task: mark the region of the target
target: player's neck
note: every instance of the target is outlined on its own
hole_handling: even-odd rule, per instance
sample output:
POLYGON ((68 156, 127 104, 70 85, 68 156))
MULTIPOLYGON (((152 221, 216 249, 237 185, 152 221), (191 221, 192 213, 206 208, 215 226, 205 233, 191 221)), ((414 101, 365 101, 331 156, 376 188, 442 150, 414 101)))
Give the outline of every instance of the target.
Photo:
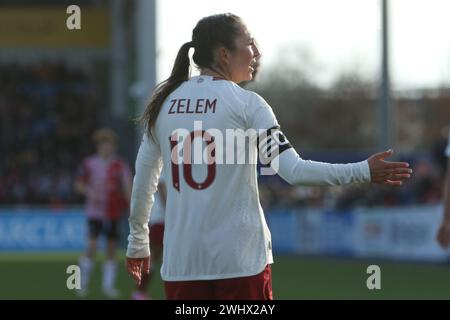
POLYGON ((226 73, 220 70, 209 68, 203 68, 201 71, 200 75, 205 75, 210 76, 227 80, 231 80, 230 81, 232 80, 224 74, 226 73))

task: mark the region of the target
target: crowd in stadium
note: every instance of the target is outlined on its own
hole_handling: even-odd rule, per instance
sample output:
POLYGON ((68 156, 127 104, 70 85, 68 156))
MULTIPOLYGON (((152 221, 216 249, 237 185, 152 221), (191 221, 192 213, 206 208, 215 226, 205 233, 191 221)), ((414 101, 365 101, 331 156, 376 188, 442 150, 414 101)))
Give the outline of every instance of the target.
MULTIPOLYGON (((94 151, 90 136, 100 123, 97 91, 94 81, 84 72, 79 69, 72 69, 61 63, 44 63, 35 66, 0 65, 0 204, 5 205, 30 204, 35 205, 49 205, 58 207, 81 203, 82 199, 74 192, 73 183, 81 158, 94 151)), ((351 206, 388 206, 438 203, 441 198, 444 167, 439 157, 440 151, 443 157, 443 144, 430 151, 428 157, 410 159, 416 174, 402 188, 384 187, 371 187, 370 193, 367 186, 350 186, 329 188, 290 186, 277 176, 261 177, 260 188, 262 205, 267 209, 283 207, 328 207, 343 208, 351 206)))
POLYGON ((73 191, 73 179, 81 158, 92 151, 90 135, 98 125, 98 110, 94 85, 87 75, 78 69, 73 70, 61 63, 43 64, 32 66, 0 65, 0 203, 8 205, 22 204, 49 205, 59 206, 74 203, 80 200, 73 191))

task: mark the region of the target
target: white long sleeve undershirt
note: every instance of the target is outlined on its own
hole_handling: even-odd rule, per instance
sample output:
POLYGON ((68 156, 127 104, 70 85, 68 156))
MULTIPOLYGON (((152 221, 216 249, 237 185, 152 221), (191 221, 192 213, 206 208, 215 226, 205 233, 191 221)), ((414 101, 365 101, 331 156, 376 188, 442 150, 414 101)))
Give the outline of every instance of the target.
POLYGON ((292 147, 283 152, 271 162, 271 167, 285 180, 289 183, 295 185, 320 186, 326 186, 343 185, 353 183, 367 183, 371 181, 369 166, 367 160, 355 163, 341 164, 333 164, 302 159, 292 147))
POLYGON ((137 156, 135 167, 136 173, 134 177, 132 193, 131 197, 129 223, 130 233, 128 237, 128 244, 126 256, 132 258, 142 258, 150 256, 149 241, 149 230, 148 225, 150 217, 150 213, 154 200, 154 194, 157 189, 158 181, 162 168, 162 160, 160 151, 158 145, 152 140, 148 139, 147 135, 145 135, 137 156))

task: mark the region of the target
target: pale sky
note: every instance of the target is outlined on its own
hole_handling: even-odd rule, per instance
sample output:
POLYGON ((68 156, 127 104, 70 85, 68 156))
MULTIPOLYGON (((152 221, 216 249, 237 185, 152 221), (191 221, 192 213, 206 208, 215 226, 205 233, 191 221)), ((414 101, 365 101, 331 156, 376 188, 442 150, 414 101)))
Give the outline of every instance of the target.
MULTIPOLYGON (((191 32, 198 20, 205 16, 217 13, 230 12, 242 17, 251 32, 258 42, 263 55, 263 67, 276 64, 283 56, 283 51, 292 46, 303 48, 307 48, 315 65, 314 80, 326 86, 334 76, 342 71, 356 69, 369 78, 379 77, 381 22, 380 14, 381 0, 203 0, 157 0, 157 14, 158 81, 168 78, 179 47, 184 43, 191 40, 191 32)), ((450 86, 450 0, 390 0, 390 64, 391 79, 394 89, 411 89, 424 87, 431 88, 444 85, 450 86)))

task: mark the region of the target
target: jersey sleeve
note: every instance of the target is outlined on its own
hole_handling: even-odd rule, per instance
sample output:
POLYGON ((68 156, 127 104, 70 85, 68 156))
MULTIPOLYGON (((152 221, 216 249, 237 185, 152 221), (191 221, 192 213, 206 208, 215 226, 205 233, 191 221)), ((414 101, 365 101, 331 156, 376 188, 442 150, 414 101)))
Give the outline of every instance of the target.
POLYGON ((131 199, 129 222, 130 233, 128 239, 127 257, 134 258, 142 258, 150 255, 149 242, 149 234, 148 223, 152 206, 154 201, 154 194, 157 190, 157 186, 162 167, 162 159, 159 145, 154 138, 150 138, 145 133, 138 152, 135 167, 136 172, 134 178, 131 199))
POLYGON ((321 186, 327 186, 342 185, 354 183, 367 183, 371 181, 370 169, 367 160, 355 163, 337 164, 307 160, 302 159, 292 147, 278 156, 271 164, 272 169, 280 175, 287 182, 294 185, 321 186))
POLYGON ((246 120, 247 124, 247 129, 266 130, 273 127, 278 127, 279 125, 277 120, 270 105, 258 94, 253 92, 249 92, 248 102, 244 110, 244 116, 246 120))

